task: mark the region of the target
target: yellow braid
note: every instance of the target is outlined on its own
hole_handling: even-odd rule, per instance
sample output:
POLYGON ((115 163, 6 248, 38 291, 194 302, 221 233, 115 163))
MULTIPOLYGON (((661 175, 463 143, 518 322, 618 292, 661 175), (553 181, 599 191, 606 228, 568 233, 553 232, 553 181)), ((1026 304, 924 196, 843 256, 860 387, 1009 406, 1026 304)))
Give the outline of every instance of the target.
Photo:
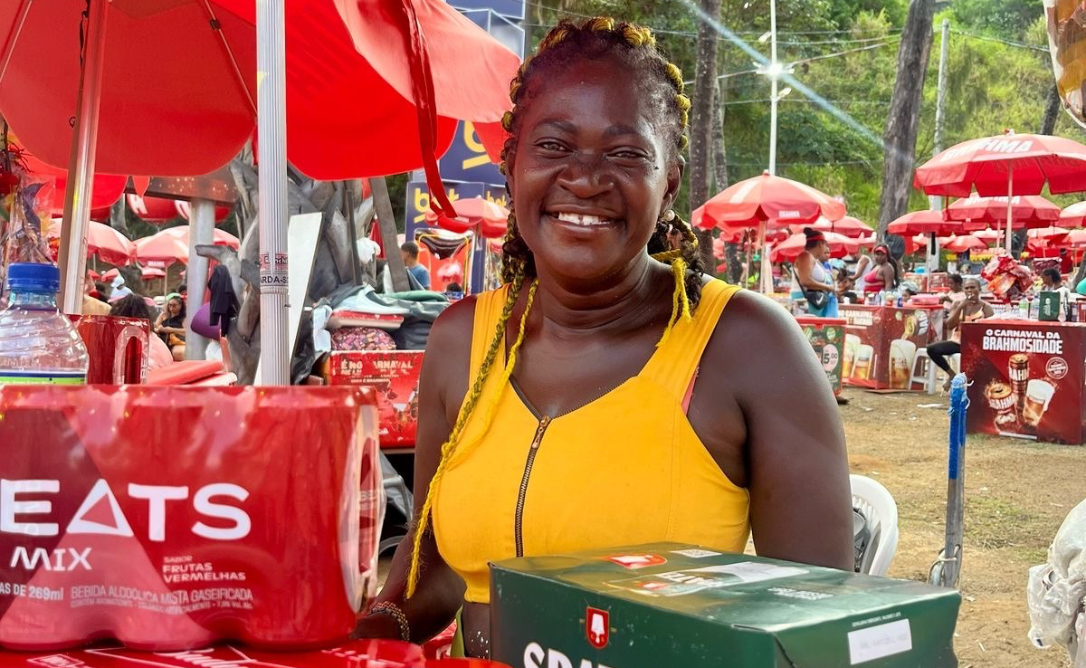
POLYGON ((433 493, 444 474, 450 459, 456 448, 461 434, 481 395, 484 384, 499 350, 504 344, 505 328, 523 284, 524 278, 522 274, 512 282, 496 331, 470 391, 460 409, 456 422, 447 439, 441 447, 439 464, 429 485, 424 503, 419 516, 413 539, 411 562, 408 578, 406 598, 413 596, 420 576, 419 572, 422 540, 428 528, 433 500, 433 493))

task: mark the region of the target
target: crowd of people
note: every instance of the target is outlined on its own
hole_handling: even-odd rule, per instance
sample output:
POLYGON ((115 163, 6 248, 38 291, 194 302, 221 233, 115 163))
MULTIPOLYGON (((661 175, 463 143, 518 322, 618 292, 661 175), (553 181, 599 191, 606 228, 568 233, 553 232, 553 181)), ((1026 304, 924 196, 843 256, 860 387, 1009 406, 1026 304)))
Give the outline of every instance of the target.
POLYGON ((128 288, 122 276, 118 276, 109 283, 87 279, 83 300, 83 314, 88 315, 102 315, 147 320, 151 332, 149 369, 158 369, 185 358, 185 341, 187 337, 185 301, 186 286, 182 283, 176 291, 163 297, 161 306, 152 298, 140 295, 128 288))

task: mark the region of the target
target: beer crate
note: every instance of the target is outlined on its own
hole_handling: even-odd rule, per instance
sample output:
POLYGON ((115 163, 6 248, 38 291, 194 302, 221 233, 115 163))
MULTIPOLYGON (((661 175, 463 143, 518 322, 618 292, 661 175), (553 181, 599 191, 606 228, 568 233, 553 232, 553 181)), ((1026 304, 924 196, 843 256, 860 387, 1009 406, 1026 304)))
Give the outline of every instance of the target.
POLYGON ((958 592, 911 581, 894 580, 740 554, 728 554, 679 543, 657 543, 642 546, 589 551, 568 555, 510 560, 492 565, 492 647, 494 659, 518 668, 818 668, 859 665, 868 668, 957 667, 952 642, 960 600, 958 592))

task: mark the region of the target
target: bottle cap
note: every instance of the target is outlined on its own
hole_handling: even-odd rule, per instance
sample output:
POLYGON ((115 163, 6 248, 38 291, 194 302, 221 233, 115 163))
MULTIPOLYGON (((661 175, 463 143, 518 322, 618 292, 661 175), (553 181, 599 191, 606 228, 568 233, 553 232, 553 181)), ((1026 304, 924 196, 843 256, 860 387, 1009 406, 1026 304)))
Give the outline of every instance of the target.
POLYGON ((55 265, 42 263, 13 263, 8 266, 7 281, 8 288, 14 292, 58 293, 60 286, 60 275, 59 270, 55 265))

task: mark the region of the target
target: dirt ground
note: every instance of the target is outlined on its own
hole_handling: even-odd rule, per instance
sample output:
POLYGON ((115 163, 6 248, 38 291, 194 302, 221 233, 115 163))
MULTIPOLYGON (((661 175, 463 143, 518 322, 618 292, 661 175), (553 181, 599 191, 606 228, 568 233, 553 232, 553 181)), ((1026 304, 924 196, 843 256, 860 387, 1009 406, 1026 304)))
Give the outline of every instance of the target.
MULTIPOLYGON (((955 644, 961 667, 1010 667, 1063 668, 1070 665, 1062 648, 1035 650, 1027 639, 1029 623, 1025 592, 1028 567, 1045 562, 1048 546, 1067 513, 1086 496, 1086 447, 1055 446, 1014 439, 971 435, 967 439, 964 471, 966 491, 964 554, 961 587, 963 598, 955 644)), ((879 395, 847 388, 842 396, 850 401, 841 407, 852 472, 867 475, 881 482, 894 496, 899 508, 900 543, 888 575, 924 581, 943 542, 947 483, 948 398, 916 394, 879 395), (939 408, 919 408, 924 404, 940 404, 939 408)))

